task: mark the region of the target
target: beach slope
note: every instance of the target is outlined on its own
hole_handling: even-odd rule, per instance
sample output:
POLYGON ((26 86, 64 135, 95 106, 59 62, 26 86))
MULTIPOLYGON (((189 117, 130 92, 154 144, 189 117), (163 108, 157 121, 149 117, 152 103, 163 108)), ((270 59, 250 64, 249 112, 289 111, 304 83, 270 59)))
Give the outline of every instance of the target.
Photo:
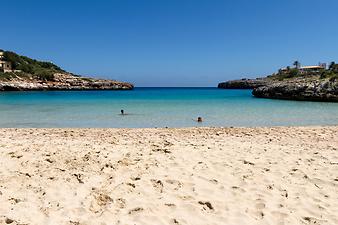
POLYGON ((75 224, 80 225, 99 224, 103 225, 114 224, 235 224, 338 224, 338 126, 326 127, 230 128, 148 129, 0 129, 0 224, 75 224))

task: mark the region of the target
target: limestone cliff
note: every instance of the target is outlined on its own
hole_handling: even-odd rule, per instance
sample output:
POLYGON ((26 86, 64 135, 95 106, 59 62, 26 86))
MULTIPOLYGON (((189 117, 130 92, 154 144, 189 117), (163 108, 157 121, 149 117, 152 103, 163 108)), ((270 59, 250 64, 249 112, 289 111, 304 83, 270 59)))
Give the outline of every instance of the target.
POLYGON ((280 99, 297 100, 322 101, 338 102, 338 80, 322 79, 306 79, 295 79, 281 82, 275 82, 268 84, 270 85, 263 86, 253 89, 253 95, 257 97, 264 98, 280 99))
POLYGON ((64 70, 58 66, 50 62, 39 61, 28 57, 19 55, 13 52, 0 50, 0 91, 18 91, 41 90, 128 90, 133 89, 133 85, 129 83, 112 80, 102 79, 88 78, 75 75, 64 70))
POLYGON ((296 100, 315 101, 323 101, 338 102, 338 64, 332 63, 328 70, 324 68, 320 71, 315 72, 311 71, 306 73, 300 73, 295 69, 291 69, 290 72, 283 72, 262 78, 234 80, 221 83, 218 84, 218 88, 229 89, 253 89, 252 93, 255 97, 264 98, 296 100))
POLYGON ((0 91, 20 91, 43 90, 129 90, 133 89, 133 85, 129 83, 122 82, 111 80, 98 79, 75 76, 71 74, 67 73, 57 73, 53 75, 53 79, 47 80, 42 80, 37 78, 31 77, 26 77, 20 76, 14 77, 13 75, 10 79, 4 80, 0 80, 0 91))
POLYGON ((252 89, 266 85, 267 85, 268 81, 267 79, 242 79, 238 80, 232 80, 225 82, 220 83, 218 84, 218 88, 229 89, 252 89))

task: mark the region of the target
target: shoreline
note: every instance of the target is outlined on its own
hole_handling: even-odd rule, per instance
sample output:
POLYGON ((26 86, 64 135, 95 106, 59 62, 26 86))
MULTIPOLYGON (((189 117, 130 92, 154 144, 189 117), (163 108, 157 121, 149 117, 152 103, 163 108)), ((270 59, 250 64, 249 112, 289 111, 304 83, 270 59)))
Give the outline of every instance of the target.
POLYGON ((81 130, 109 130, 114 131, 125 130, 130 131, 143 130, 147 131, 148 130, 168 131, 181 130, 196 130, 198 129, 203 130, 230 129, 235 129, 233 130, 240 129, 279 129, 306 128, 304 129, 311 128, 322 128, 329 127, 327 128, 337 127, 338 129, 338 124, 313 125, 291 125, 269 126, 198 126, 176 127, 0 127, 0 131, 3 130, 51 130, 49 131, 56 130, 64 130, 68 131, 72 130, 76 131, 81 130))
POLYGON ((338 126, 308 126, 306 127, 267 127, 245 128, 241 127, 225 128, 200 127, 190 128, 0 128, 0 224, 106 224, 284 224, 338 224, 337 210, 338 186, 338 126))

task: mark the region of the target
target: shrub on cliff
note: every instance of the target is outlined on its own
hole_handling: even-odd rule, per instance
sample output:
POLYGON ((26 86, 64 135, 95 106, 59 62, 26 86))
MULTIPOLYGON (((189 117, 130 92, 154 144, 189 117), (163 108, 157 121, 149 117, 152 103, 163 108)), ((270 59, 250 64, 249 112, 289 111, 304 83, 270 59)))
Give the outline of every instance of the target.
POLYGON ((332 62, 329 67, 329 70, 335 73, 338 73, 338 64, 337 64, 334 62, 332 62))
POLYGON ((40 71, 36 71, 34 74, 36 77, 37 78, 40 80, 47 81, 53 81, 54 79, 54 74, 47 70, 38 70, 40 71))
POLYGON ((0 81, 5 80, 3 81, 10 80, 13 76, 13 74, 11 73, 5 73, 0 71, 0 81))
POLYGON ((290 70, 288 74, 289 74, 289 78, 295 77, 299 75, 300 74, 298 69, 297 68, 294 68, 290 69, 290 70))
POLYGON ((321 73, 320 78, 323 79, 331 77, 335 75, 335 73, 331 71, 325 71, 321 73))
POLYGON ((329 81, 334 81, 338 80, 338 64, 334 63, 336 62, 331 62, 328 69, 322 72, 320 78, 323 79, 328 78, 331 80, 329 81))
POLYGON ((281 72, 281 70, 277 75, 276 73, 273 77, 272 75, 273 79, 274 77, 281 81, 285 79, 292 78, 299 76, 300 76, 300 73, 298 69, 296 68, 293 68, 289 69, 289 70, 285 72, 281 72))
POLYGON ((52 79, 53 74, 57 72, 65 72, 61 68, 54 64, 50 62, 39 61, 25 56, 21 56, 13 52, 8 51, 4 51, 4 59, 12 64, 12 68, 15 70, 20 70, 26 73, 27 73, 40 77, 44 78, 44 80, 51 79, 52 79))

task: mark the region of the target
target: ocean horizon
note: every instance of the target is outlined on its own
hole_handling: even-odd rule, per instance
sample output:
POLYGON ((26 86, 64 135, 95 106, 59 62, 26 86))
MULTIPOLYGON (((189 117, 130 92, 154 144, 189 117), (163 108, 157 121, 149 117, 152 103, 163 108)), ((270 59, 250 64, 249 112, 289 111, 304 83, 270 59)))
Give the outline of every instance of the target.
POLYGON ((228 90, 206 87, 138 87, 131 91, 42 91, 20 92, 0 92, 0 128, 62 128, 66 127, 79 128, 143 128, 166 127, 191 127, 208 126, 223 127, 290 126, 329 125, 338 125, 338 103, 295 101, 264 99, 256 98, 251 95, 251 90, 228 90), (202 123, 196 123, 197 116, 204 118, 202 123), (119 111, 123 109, 127 115, 121 116, 119 111))

